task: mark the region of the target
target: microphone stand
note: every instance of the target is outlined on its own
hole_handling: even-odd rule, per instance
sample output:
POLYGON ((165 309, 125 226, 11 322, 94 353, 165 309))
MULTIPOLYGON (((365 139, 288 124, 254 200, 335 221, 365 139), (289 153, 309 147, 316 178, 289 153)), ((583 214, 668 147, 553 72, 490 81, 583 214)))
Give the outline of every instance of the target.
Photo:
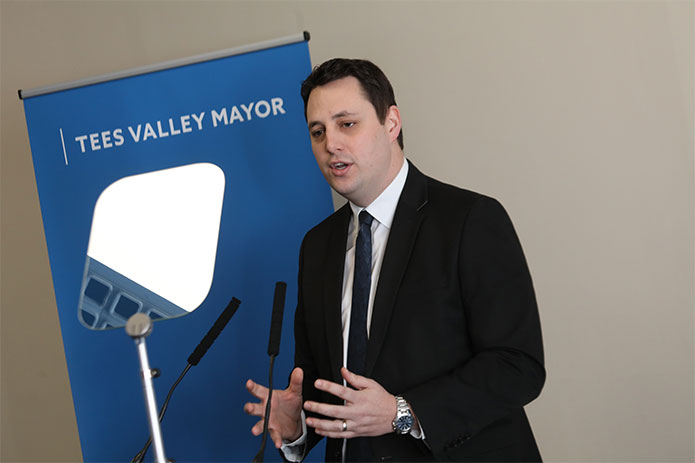
MULTIPOLYGON (((191 367, 197 365, 235 313, 240 305, 241 301, 234 297, 232 299, 205 336, 188 358, 188 363, 178 378, 171 387, 161 408, 157 420, 160 424, 168 406, 170 400, 175 389, 191 367)), ((131 461, 131 463, 141 463, 144 459, 146 453, 153 441, 151 436, 140 451, 131 461)))
POLYGON ((136 313, 128 319, 126 326, 126 333, 133 339, 137 349, 141 367, 141 375, 150 430, 154 444, 154 449, 155 461, 158 463, 167 463, 165 455, 163 442, 160 425, 158 418, 153 384, 152 380, 153 374, 152 370, 150 369, 146 347, 145 338, 151 333, 153 323, 147 315, 142 313, 136 313))

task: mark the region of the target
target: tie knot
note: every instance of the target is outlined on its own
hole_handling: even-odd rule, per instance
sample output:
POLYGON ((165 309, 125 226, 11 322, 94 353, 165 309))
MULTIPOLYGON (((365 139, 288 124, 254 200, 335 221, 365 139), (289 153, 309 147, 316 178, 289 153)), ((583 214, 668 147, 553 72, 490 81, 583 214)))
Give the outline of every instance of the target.
POLYGON ((365 209, 360 212, 359 217, 359 226, 364 225, 371 226, 372 223, 374 219, 365 209))

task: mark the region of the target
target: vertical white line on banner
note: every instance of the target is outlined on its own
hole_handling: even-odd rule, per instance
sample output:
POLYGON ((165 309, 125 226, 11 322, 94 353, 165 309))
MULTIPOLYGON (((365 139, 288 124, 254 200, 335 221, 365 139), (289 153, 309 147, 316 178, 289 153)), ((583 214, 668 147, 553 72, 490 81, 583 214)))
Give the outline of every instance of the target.
POLYGON ((62 128, 59 128, 60 132, 62 145, 64 155, 65 163, 66 167, 68 165, 68 161, 65 147, 64 138, 62 128))

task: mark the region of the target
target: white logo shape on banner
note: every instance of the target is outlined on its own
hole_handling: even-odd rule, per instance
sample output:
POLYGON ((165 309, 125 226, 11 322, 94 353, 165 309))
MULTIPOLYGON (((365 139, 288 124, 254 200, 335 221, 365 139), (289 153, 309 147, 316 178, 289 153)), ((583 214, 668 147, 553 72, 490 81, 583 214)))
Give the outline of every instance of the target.
POLYGON ((99 329, 124 325, 130 315, 137 312, 146 312, 154 318, 167 318, 195 310, 205 299, 212 285, 225 184, 224 172, 212 163, 199 163, 123 178, 113 183, 102 192, 95 206, 80 304, 80 320, 90 328, 99 329))

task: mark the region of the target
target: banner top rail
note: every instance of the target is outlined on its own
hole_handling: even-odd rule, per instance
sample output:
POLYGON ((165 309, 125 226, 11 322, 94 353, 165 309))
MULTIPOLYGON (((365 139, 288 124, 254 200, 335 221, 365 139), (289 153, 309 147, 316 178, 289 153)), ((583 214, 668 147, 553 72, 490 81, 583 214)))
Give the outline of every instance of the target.
POLYGON ((22 100, 33 97, 56 92, 120 79, 203 62, 261 50, 310 40, 310 33, 304 30, 303 32, 287 36, 226 49, 202 54, 134 68, 81 79, 62 83, 38 87, 27 90, 18 89, 19 100, 22 100))

